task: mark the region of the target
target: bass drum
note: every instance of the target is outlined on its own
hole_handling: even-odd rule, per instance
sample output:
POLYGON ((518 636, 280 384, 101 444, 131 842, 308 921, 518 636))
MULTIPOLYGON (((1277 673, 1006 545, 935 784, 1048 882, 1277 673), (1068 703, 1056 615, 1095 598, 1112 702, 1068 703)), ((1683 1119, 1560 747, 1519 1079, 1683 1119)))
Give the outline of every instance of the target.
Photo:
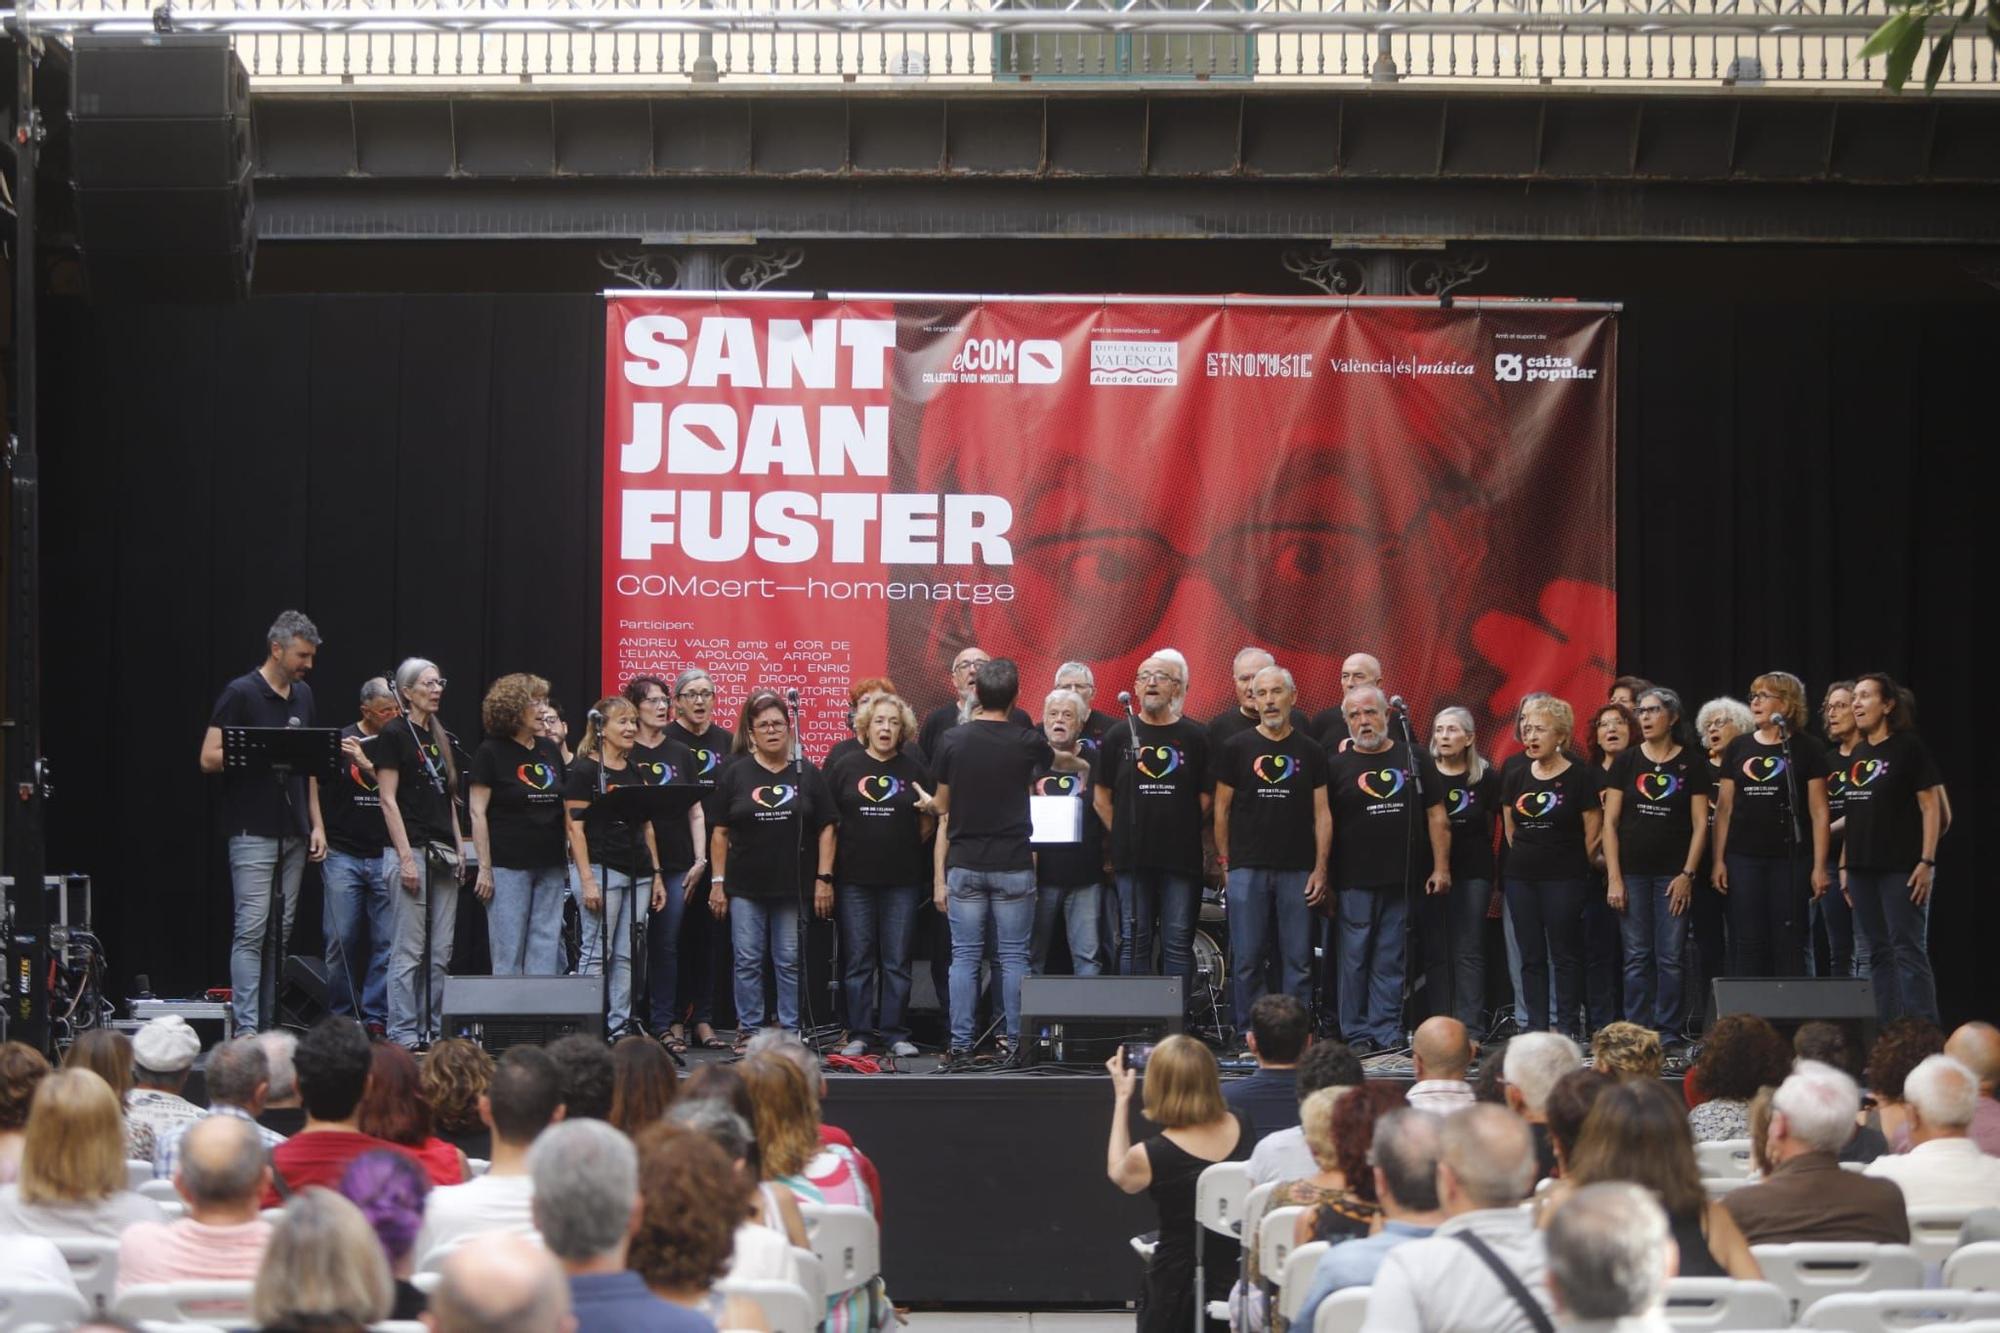
POLYGON ((1225 1028, 1231 1026, 1228 1020, 1228 960, 1225 935, 1221 929, 1205 925, 1195 931, 1192 942, 1194 994, 1190 997, 1188 1008, 1198 1028, 1225 1028))

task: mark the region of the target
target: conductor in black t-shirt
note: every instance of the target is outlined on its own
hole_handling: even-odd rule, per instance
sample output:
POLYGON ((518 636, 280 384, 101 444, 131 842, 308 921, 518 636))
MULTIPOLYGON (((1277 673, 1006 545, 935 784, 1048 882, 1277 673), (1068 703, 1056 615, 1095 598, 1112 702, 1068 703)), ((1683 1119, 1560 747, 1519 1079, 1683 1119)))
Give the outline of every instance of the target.
POLYGON ((938 782, 932 805, 947 821, 937 841, 937 905, 948 912, 952 941, 949 1060, 969 1055, 974 1044, 978 972, 985 953, 987 920, 993 920, 1008 1051, 1020 1041, 1020 987, 1028 969, 1036 906, 1036 874, 1031 846, 1030 783, 1037 771, 1055 765, 1055 753, 1040 732, 1010 720, 1019 686, 1018 667, 1009 659, 991 659, 980 664, 974 678, 974 710, 965 723, 947 732, 931 765, 938 782))
POLYGON ((260 666, 229 682, 216 702, 198 759, 202 773, 223 774, 223 806, 234 906, 231 958, 232 1018, 236 1035, 257 1031, 275 1016, 259 1013, 266 939, 275 880, 281 880, 281 948, 295 919, 305 860, 323 860, 328 846, 319 807, 317 779, 292 778, 281 787, 267 774, 224 773, 223 728, 309 726, 314 724, 313 695, 306 681, 322 638, 312 621, 299 611, 287 610, 279 614, 266 635, 267 656, 260 666), (285 865, 278 866, 281 840, 285 865))

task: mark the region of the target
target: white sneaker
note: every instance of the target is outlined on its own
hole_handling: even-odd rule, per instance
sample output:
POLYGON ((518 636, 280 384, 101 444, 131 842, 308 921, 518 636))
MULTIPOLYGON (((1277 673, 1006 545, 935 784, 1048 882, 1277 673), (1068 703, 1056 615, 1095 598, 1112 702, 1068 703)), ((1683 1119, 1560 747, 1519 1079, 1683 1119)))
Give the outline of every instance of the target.
POLYGON ((865 1055, 867 1047, 865 1040, 855 1039, 847 1043, 841 1050, 842 1055, 848 1057, 859 1057, 865 1055))
POLYGON ((889 1054, 899 1058, 907 1058, 916 1056, 920 1053, 918 1047, 906 1040, 900 1040, 890 1045, 889 1054))

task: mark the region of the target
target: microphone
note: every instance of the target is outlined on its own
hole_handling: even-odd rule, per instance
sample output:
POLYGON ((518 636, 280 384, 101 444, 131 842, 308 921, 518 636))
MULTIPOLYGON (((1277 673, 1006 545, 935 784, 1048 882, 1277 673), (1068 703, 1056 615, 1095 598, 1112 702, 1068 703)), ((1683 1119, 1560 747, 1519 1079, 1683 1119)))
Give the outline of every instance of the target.
POLYGON ((605 716, 600 710, 593 708, 587 713, 587 721, 602 727, 605 721, 605 716))
POLYGON ((1781 711, 1770 715, 1767 721, 1781 737, 1787 735, 1790 729, 1788 719, 1781 711))
POLYGON ((1407 716, 1408 710, 1405 700, 1399 695, 1392 695, 1388 701, 1388 706, 1393 713, 1402 716, 1407 716))
POLYGON ((785 693, 788 704, 793 708, 798 707, 800 697, 798 689, 794 688, 788 688, 785 693))
POLYGON ((802 759, 801 741, 796 716, 799 704, 799 691, 795 686, 784 691, 787 704, 787 720, 791 738, 789 761, 796 767, 802 759))
POLYGON ((1117 700, 1123 708, 1129 712, 1133 705, 1133 697, 1130 691, 1120 691, 1117 696, 1117 700))

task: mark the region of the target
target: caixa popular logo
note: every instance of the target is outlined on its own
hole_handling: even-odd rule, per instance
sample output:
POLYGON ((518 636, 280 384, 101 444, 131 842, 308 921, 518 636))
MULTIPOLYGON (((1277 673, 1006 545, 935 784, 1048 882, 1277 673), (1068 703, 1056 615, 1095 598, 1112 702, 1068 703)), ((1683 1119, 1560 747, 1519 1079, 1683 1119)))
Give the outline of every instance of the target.
POLYGON ((1499 353, 1494 356, 1494 379, 1502 383, 1551 382, 1561 380, 1593 381, 1599 376, 1596 368, 1577 365, 1573 358, 1560 355, 1527 355, 1516 353, 1499 353))
POLYGON ((950 369, 954 374, 987 382, 1031 384, 1052 384, 1060 381, 1062 369, 1062 347, 1058 341, 1047 339, 1020 340, 987 338, 972 338, 966 340, 951 362, 950 369))
POLYGON ((1521 382, 1524 378, 1524 355, 1515 353, 1501 353, 1494 356, 1494 374, 1497 382, 1521 382))
POLYGON ((1091 361, 1090 384, 1095 385, 1166 387, 1178 384, 1178 343, 1169 341, 1093 340, 1090 344, 1091 361))

